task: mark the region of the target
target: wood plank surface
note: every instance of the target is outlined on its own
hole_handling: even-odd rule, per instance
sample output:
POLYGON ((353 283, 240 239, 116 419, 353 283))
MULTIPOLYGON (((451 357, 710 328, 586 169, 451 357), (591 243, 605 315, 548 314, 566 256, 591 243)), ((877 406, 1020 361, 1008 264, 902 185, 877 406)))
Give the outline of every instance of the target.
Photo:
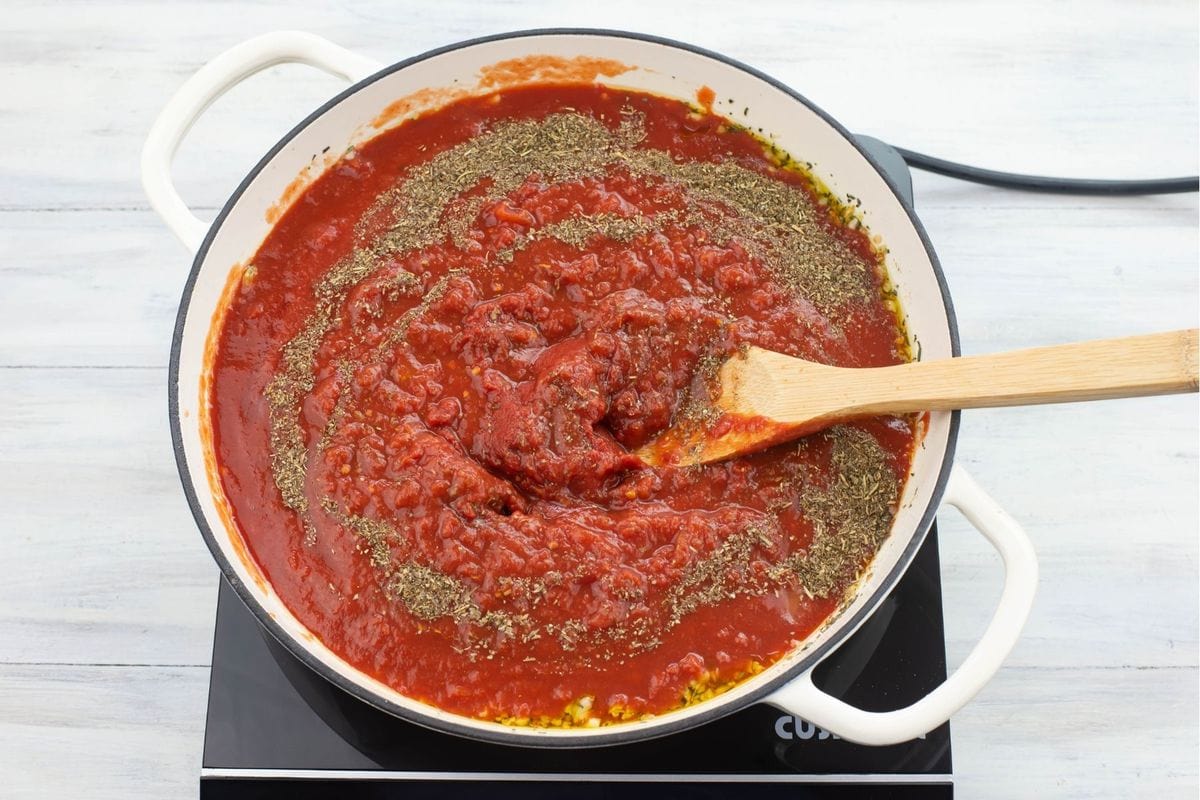
MULTIPOLYGON (((217 572, 187 511, 173 463, 166 417, 166 367, 175 311, 190 259, 149 209, 136 174, 140 148, 152 120, 181 81, 222 50, 255 34, 286 27, 310 30, 386 62, 450 42, 505 30, 563 25, 623 28, 679 38, 739 58, 791 84, 851 128, 900 145, 981 166, 1084 177, 1154 177, 1198 172, 1198 10, 1195 2, 867 2, 650 3, 615 0, 602 4, 461 0, 429 3, 13 2, 0 15, 0 467, 0 686, 0 797, 158 798, 196 796, 217 572)), ((1000 676, 954 720, 955 770, 961 797, 1195 797, 1197 793, 1200 527, 1197 398, 1182 396, 1072 406, 975 411, 965 417, 958 458, 1025 525, 1036 543, 1043 568, 1039 596, 1024 636, 1000 676)), ((947 273, 968 354, 1194 326, 1200 313, 1196 194, 1146 198, 1051 197, 989 189, 917 173, 916 204, 947 273)), ((341 84, 308 68, 277 67, 229 93, 200 120, 180 152, 174 173, 185 198, 210 217, 265 149, 341 84)), ((995 555, 961 519, 946 513, 940 520, 950 659, 960 661, 985 625, 1001 583, 995 555)))
MULTIPOLYGON (((1138 670, 1013 668, 1001 675, 957 719, 953 745, 958 796, 980 800, 1043 797, 1095 798, 1104 797, 1186 798, 1194 796, 1195 752, 1178 744, 1195 735, 1195 708, 1176 701, 1195 689, 1195 668, 1138 670), (979 733, 966 737, 958 732, 967 727, 979 733)), ((196 797, 199 751, 180 744, 203 739, 203 715, 193 712, 205 702, 207 670, 195 667, 58 665, 33 667, 0 665, 0 736, 9 748, 18 743, 22 755, 5 763, 5 797, 122 798, 196 797)))

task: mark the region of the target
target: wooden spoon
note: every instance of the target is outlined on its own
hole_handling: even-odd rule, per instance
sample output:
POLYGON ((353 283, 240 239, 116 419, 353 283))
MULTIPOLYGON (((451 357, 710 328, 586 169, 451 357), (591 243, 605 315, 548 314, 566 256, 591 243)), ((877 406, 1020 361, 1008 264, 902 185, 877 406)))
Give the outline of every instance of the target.
POLYGON ((842 368, 828 366, 753 347, 728 359, 720 368, 715 406, 698 421, 680 421, 636 453, 650 466, 699 464, 742 454, 805 435, 852 418, 885 414, 1082 401, 1197 391, 1197 328, 1172 332, 876 368, 842 368))

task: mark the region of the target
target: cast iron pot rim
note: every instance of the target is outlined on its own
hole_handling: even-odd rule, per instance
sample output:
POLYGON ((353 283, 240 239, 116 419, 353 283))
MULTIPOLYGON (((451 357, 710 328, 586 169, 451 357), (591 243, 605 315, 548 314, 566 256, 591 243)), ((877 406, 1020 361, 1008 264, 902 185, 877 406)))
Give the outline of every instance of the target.
POLYGON ((934 270, 948 322, 952 356, 960 356, 959 334, 954 308, 942 268, 926 232, 909 203, 879 164, 838 121, 787 85, 742 62, 707 49, 660 36, 607 29, 579 28, 545 28, 494 34, 440 47, 392 64, 354 84, 321 105, 283 136, 259 161, 236 188, 211 225, 194 258, 184 289, 173 335, 168 376, 170 426, 176 462, 187 502, 207 545, 227 581, 258 622, 295 657, 337 687, 372 706, 423 727, 479 741, 529 747, 578 748, 617 745, 660 737, 704 724, 755 703, 817 665, 849 636, 874 610, 908 568, 929 531, 944 494, 953 463, 961 412, 952 412, 943 461, 928 504, 902 555, 865 604, 853 616, 838 620, 839 631, 783 673, 740 698, 736 704, 721 701, 720 695, 704 702, 706 708, 687 717, 651 728, 615 725, 600 736, 593 733, 587 737, 549 736, 503 730, 485 731, 436 718, 391 702, 335 671, 287 633, 236 574, 202 512, 184 452, 178 394, 179 365, 185 324, 193 290, 214 237, 243 193, 269 162, 308 125, 361 89, 408 66, 461 48, 510 39, 565 35, 625 38, 673 48, 712 59, 754 76, 801 103, 841 134, 881 177, 915 228, 934 270))

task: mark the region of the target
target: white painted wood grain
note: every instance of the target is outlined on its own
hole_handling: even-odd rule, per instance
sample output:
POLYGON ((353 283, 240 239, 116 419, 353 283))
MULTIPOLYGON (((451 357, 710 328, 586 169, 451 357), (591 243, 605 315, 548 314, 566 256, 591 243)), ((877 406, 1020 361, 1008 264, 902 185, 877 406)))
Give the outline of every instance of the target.
POLYGON ((196 797, 207 690, 207 669, 198 667, 108 667, 63 665, 16 666, 0 665, 0 739, 5 749, 2 795, 7 798, 87 798, 91 800, 126 800, 133 797, 160 798, 196 797))
POLYGON ((1195 798, 1197 706, 1186 698, 1194 697, 1197 669, 1076 669, 1012 668, 1005 671, 956 717, 952 727, 957 796, 968 800, 1059 797, 1068 798, 1195 798))
MULTIPOLYGON (((564 24, 627 28, 684 39, 740 58, 793 85, 853 129, 942 156, 999 168, 1082 176, 1157 176, 1197 172, 1197 8, 1194 2, 947 2, 800 4, 699 2, 675 5, 615 0, 602 4, 461 0, 437 3, 6 3, 0 22, 0 489, 0 563, 11 566, 0 586, 0 770, 4 797, 167 797, 196 795, 216 572, 190 520, 174 471, 166 422, 165 367, 176 305, 189 259, 150 213, 137 181, 137 156, 149 123, 173 90, 206 59, 249 35, 284 27, 310 29, 387 62, 459 39, 505 30, 564 24)), ((1198 412, 1194 396, 1068 407, 979 411, 965 418, 959 458, 1028 527, 1042 558, 1042 585, 1027 631, 1000 677, 954 721, 955 769, 963 797, 1195 797, 1197 790, 1198 412)), ((917 203, 954 290, 965 352, 979 353, 1197 324, 1197 196, 1094 200, 1003 192, 917 174, 917 203)), ((175 171, 185 197, 210 217, 261 153, 340 84, 304 67, 284 66, 257 77, 214 105, 184 145, 175 171)), ((941 522, 950 659, 960 660, 981 630, 1000 586, 994 557, 968 527, 949 514, 941 522)))
MULTIPOLYGON (((0 639, 7 660, 22 663, 207 663, 213 572, 180 493, 168 441, 163 369, 36 369, 9 370, 0 384, 1 484, 24 487, 0 508, 0 530, 16 532, 0 540, 0 562, 28 565, 0 584, 0 639), (133 498, 138 512, 127 512, 133 498)), ((1042 557, 1043 589, 1013 664, 1052 666, 1195 666, 1197 644, 1196 587, 1194 398, 1176 396, 1070 407, 997 410, 968 415, 959 456, 1028 528, 1042 557), (1088 454, 1088 470, 1068 468, 1078 453, 1088 454), (1094 445, 1097 430, 1105 431, 1104 447, 1094 445), (1141 500, 1160 497, 1148 512, 1141 500), (1146 419, 1159 420, 1148 432, 1146 419)), ((1000 573, 991 550, 951 513, 941 520, 951 655, 966 655, 998 593, 1000 573)))
MULTIPOLYGON (((0 63, 6 113, 0 117, 0 168, 10 179, 0 189, 0 207, 145 206, 135 175, 143 134, 165 99, 195 68, 221 50, 251 35, 279 28, 304 27, 388 63, 460 39, 506 30, 566 25, 626 28, 678 38, 740 58, 789 83, 852 128, 913 148, 1002 168, 1084 175, 1130 176, 1195 173, 1197 152, 1196 7, 1192 3, 1067 2, 1050 5, 1027 1, 878 3, 864 0, 826 4, 741 3, 733 16, 724 0, 655 4, 634 0, 569 4, 540 0, 452 0, 438 4, 360 2, 339 7, 297 2, 164 4, 153 2, 7 3, 0 63)), ((232 92, 198 124, 177 168, 186 196, 202 206, 219 206, 254 160, 338 84, 333 79, 293 65, 232 92)))
POLYGON ((17 487, 0 506, 0 563, 23 566, 10 572, 0 586, 0 658, 9 663, 208 664, 217 574, 186 506, 173 465, 166 410, 166 369, 0 369, 0 486, 17 487))
MULTIPOLYGON (((1069 197, 1057 206, 1045 198, 976 188, 970 199, 947 205, 936 196, 945 179, 918 177, 918 204, 953 289, 966 349, 974 353, 1189 326, 1196 319, 1198 278, 1195 268, 1197 245, 1195 196, 1087 201, 1069 197)), ((149 209, 45 211, 23 209, 0 212, 0 254, 0 277, 5 288, 0 304, 6 335, 0 338, 0 365, 166 366, 179 295, 191 261, 149 209)))
MULTIPOLYGON (((1037 797, 1194 798, 1195 750, 1178 745, 1193 736, 1198 723, 1195 705, 1178 701, 1193 691, 1198 676, 1195 668, 1122 670, 1017 668, 1006 671, 959 715, 953 743, 958 797, 986 800, 1037 797)), ((203 668, 62 666, 34 667, 0 665, 0 741, 21 751, 5 765, 5 797, 49 797, 124 800, 131 797, 163 798, 195 797, 204 716, 193 711, 204 703, 208 678, 203 668)))

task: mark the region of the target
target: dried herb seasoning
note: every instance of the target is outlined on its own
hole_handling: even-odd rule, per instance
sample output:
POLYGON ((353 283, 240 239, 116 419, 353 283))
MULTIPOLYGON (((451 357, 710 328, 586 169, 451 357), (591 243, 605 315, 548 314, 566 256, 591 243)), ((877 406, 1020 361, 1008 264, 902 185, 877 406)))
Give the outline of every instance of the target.
MULTIPOLYGON (((380 678, 438 704, 471 703, 470 714, 530 725, 604 725, 707 699, 764 668, 806 632, 776 620, 744 640, 718 624, 725 609, 766 608, 787 596, 832 611, 886 536, 902 486, 894 449, 862 426, 836 428, 795 449, 728 464, 654 472, 630 461, 635 443, 680 418, 711 423, 710 382, 725 357, 747 342, 840 356, 864 320, 886 326, 886 350, 870 358, 903 359, 908 345, 875 250, 855 238, 858 217, 782 153, 764 155, 744 128, 698 113, 682 118, 683 138, 664 136, 663 120, 681 113, 648 96, 627 95, 619 101, 582 92, 580 102, 525 116, 472 107, 487 120, 426 151, 373 192, 374 202, 350 221, 349 243, 311 280, 309 293, 281 283, 278 262, 256 256, 254 276, 242 276, 245 298, 286 297, 268 334, 278 343, 260 394, 269 424, 267 469, 279 499, 304 530, 299 562, 337 561, 347 542, 368 573, 340 566, 328 586, 342 609, 366 609, 389 628, 376 633, 407 660, 430 648, 474 671, 456 699, 410 670, 380 678), (574 696, 498 705, 483 698, 490 681, 562 674, 581 688, 574 696), (651 698, 614 687, 657 658, 659 695, 651 698), (698 630, 709 630, 695 659, 677 648, 698 630), (722 499, 708 508, 703 486, 722 499)), ((339 181, 382 164, 370 144, 356 151, 339 181)))

